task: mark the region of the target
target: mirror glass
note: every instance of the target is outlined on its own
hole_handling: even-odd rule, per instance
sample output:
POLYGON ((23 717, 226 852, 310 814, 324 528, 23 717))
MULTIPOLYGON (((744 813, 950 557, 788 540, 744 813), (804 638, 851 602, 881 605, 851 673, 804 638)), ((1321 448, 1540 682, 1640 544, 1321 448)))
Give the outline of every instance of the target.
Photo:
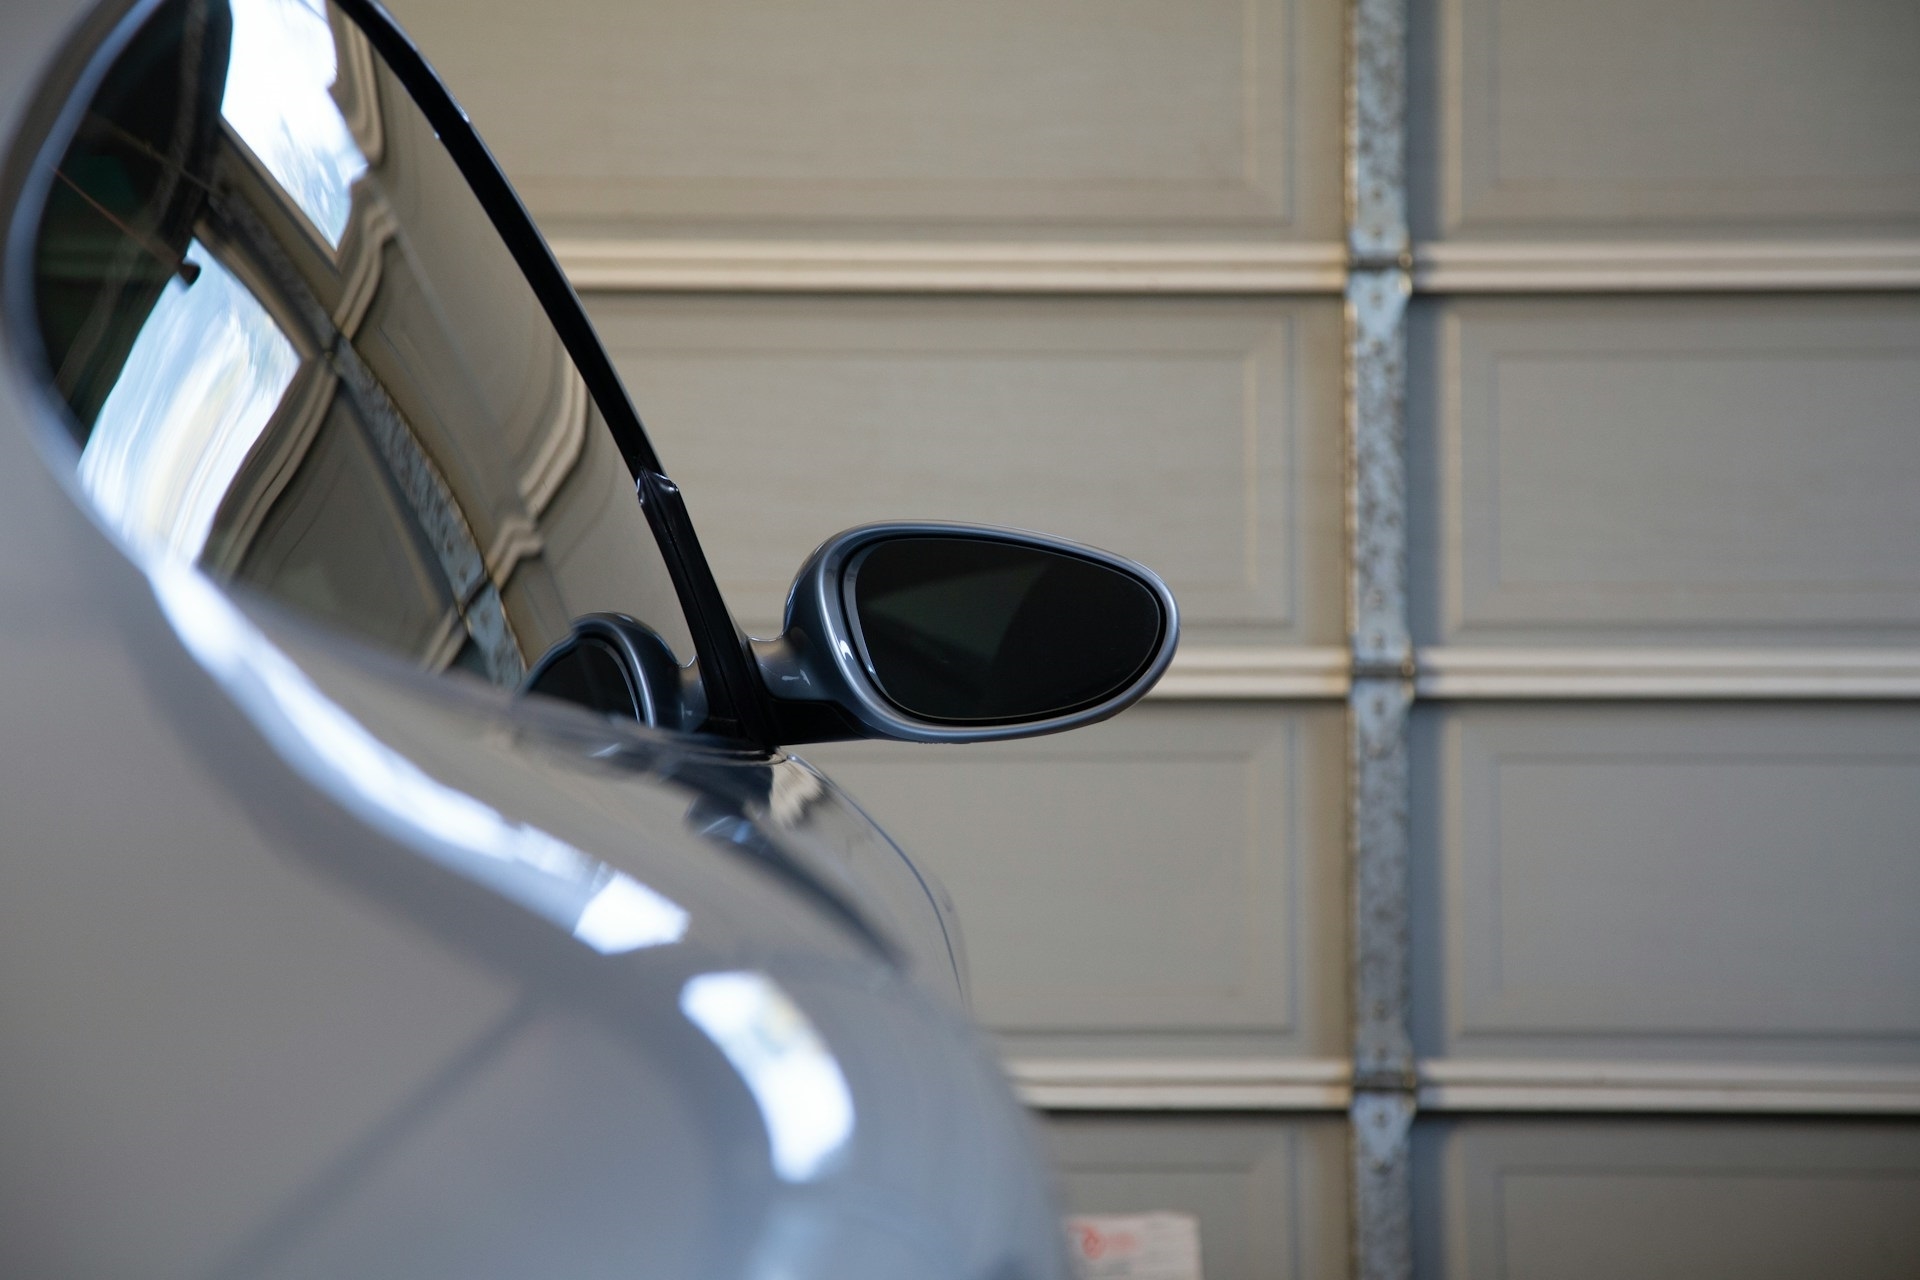
POLYGON ((617 444, 531 286, 429 121, 365 32, 328 0, 163 0, 107 71, 53 174, 35 245, 35 298, 48 375, 78 447, 78 482, 102 518, 143 555, 190 561, 215 580, 260 595, 435 671, 461 672, 513 689, 583 614, 609 611, 640 620, 685 663, 695 658, 689 631, 617 444))
POLYGON ((867 669, 886 697, 913 717, 943 722, 1016 722, 1060 715, 1102 702, 1129 684, 1155 656, 1168 623, 1157 596, 1133 576, 1098 561, 1015 542, 964 536, 910 536, 879 541, 849 563, 846 594, 867 669))

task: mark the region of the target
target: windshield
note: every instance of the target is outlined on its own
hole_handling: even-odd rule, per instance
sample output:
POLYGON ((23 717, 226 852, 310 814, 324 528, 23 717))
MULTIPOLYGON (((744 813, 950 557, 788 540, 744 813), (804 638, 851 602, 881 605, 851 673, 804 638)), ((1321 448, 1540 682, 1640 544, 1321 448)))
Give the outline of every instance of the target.
POLYGON ((611 613, 639 620, 685 665, 695 654, 674 590, 615 442, 529 284, 428 122, 355 24, 322 0, 174 0, 158 9, 110 70, 57 170, 36 246, 36 300, 53 383, 71 411, 82 486, 110 526, 144 553, 179 558, 438 670, 462 670, 514 687, 584 614, 611 613))

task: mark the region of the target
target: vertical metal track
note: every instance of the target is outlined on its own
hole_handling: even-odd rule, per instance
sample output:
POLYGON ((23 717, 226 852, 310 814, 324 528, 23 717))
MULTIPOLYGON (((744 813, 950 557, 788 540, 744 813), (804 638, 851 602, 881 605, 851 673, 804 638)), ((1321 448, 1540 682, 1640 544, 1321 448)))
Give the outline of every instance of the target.
POLYGON ((1346 59, 1346 407, 1348 618, 1352 676, 1348 721, 1351 1033, 1353 1065, 1349 1160, 1354 1275, 1361 1280, 1407 1280, 1411 1273, 1410 1133, 1415 1103, 1414 1062, 1409 1032, 1408 727, 1414 671, 1406 607, 1405 329, 1411 262, 1405 188, 1406 0, 1348 0, 1346 59))

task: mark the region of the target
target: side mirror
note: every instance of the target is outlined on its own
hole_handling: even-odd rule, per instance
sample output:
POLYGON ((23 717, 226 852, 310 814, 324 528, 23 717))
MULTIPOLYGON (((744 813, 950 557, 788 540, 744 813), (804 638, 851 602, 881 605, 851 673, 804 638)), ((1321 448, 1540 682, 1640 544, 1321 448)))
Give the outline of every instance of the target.
POLYGON ((1079 544, 1010 529, 930 522, 868 525, 841 533, 818 548, 801 568, 788 598, 784 632, 777 640, 752 642, 763 681, 774 702, 782 743, 860 736, 924 742, 968 742, 1048 734, 1108 718, 1139 699, 1167 668, 1177 644, 1178 616, 1173 595, 1154 573, 1131 561, 1079 544))

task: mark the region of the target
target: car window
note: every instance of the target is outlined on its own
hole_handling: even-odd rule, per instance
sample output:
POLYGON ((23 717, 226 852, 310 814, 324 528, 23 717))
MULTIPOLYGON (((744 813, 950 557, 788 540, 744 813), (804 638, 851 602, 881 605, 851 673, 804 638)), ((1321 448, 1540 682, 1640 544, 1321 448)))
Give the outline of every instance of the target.
POLYGON ((630 620, 673 670, 695 659, 689 629, 619 449, 532 289, 425 117, 349 18, 321 0, 170 0, 153 14, 107 73, 55 172, 36 247, 36 301, 49 370, 79 442, 79 482, 107 521, 145 552, 189 559, 217 579, 255 591, 435 670, 463 670, 509 688, 535 680, 563 697, 590 683, 550 669, 583 616, 630 620))

